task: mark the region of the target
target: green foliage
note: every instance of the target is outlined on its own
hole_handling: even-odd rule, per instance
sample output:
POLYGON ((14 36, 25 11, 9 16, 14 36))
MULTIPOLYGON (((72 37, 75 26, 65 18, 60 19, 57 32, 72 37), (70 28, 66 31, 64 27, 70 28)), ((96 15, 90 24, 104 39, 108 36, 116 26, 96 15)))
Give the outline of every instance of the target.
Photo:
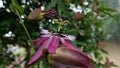
POLYGON ((118 42, 120 41, 119 35, 120 37, 120 31, 119 33, 120 29, 119 26, 120 28, 119 24, 120 26, 119 18, 120 18, 119 14, 120 13, 116 14, 115 13, 116 19, 108 18, 107 17, 105 22, 104 20, 105 23, 103 27, 105 32, 108 33, 110 33, 108 34, 112 36, 110 38, 115 41, 118 42), (106 23, 106 21, 107 21, 107 22, 106 23), (106 26, 107 26, 107 27, 106 28, 106 26))
POLYGON ((116 42, 119 42, 120 40, 119 35, 120 37, 120 31, 119 33, 120 29, 119 26, 120 28, 119 24, 120 25, 119 19, 120 21, 119 17, 120 19, 119 13, 120 15, 119 8, 120 8, 119 3, 119 1, 111 1, 108 3, 109 2, 104 2, 110 5, 108 6, 110 6, 114 9, 118 10, 117 12, 113 13, 110 14, 114 15, 114 19, 109 17, 108 17, 105 19, 103 27, 105 32, 109 34, 111 37, 110 38, 116 42))
POLYGON ((16 0, 10 0, 13 2, 10 4, 10 8, 12 12, 16 12, 17 9, 20 13, 21 14, 23 14, 24 10, 18 3, 16 0))

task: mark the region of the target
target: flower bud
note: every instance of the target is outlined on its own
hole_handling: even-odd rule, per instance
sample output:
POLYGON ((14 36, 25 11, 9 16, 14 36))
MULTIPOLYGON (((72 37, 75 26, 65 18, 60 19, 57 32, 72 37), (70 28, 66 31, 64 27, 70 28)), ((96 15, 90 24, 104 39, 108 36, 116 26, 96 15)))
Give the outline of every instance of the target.
POLYGON ((75 15, 75 20, 79 21, 80 20, 84 17, 83 16, 80 12, 76 12, 75 15))
POLYGON ((39 18, 38 19, 39 14, 41 11, 41 9, 37 8, 29 14, 28 19, 31 20, 38 20, 39 18))
POLYGON ((56 54, 51 54, 50 57, 52 61, 58 62, 65 65, 73 66, 77 67, 90 68, 94 68, 93 63, 92 65, 92 60, 91 62, 86 58, 82 55, 84 54, 81 54, 77 51, 70 49, 66 47, 61 47, 56 50, 56 54))
POLYGON ((57 13, 57 11, 56 10, 52 10, 46 11, 48 10, 42 10, 38 8, 37 8, 29 14, 28 19, 31 20, 40 20, 44 18, 50 18, 56 15, 57 13))

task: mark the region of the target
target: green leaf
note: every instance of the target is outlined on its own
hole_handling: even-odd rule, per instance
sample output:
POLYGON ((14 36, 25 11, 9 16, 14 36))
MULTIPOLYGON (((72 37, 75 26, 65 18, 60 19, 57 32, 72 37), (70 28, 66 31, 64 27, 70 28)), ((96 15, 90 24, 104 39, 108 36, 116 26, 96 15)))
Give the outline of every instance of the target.
POLYGON ((64 5, 61 0, 58 0, 57 3, 58 12, 59 16, 61 16, 64 9, 63 8, 63 7, 66 8, 62 5, 64 5))
POLYGON ((102 52, 106 54, 110 54, 105 50, 101 49, 102 52))
POLYGON ((111 66, 116 67, 120 67, 118 65, 114 64, 111 66))
POLYGON ((99 61, 103 59, 101 54, 100 53, 99 49, 98 51, 97 49, 94 53, 95 58, 99 60, 99 61))
POLYGON ((116 16, 112 15, 112 13, 106 12, 102 12, 104 13, 112 18, 116 20, 117 19, 116 16))
POLYGON ((16 10, 13 4, 12 3, 9 5, 9 9, 10 8, 12 12, 16 12, 16 10))
POLYGON ((51 9, 56 5, 57 1, 58 0, 53 0, 55 1, 52 1, 46 5, 45 9, 50 10, 51 9))
POLYGON ((99 7, 98 10, 101 11, 106 11, 117 12, 117 10, 110 8, 103 7, 99 7))
POLYGON ((67 33, 71 35, 77 36, 77 34, 78 34, 76 29, 74 29, 68 30, 71 28, 64 30, 64 33, 68 34, 67 33))
POLYGON ((0 64, 0 68, 5 68, 5 64, 0 64))
POLYGON ((10 5, 11 10, 14 12, 16 8, 19 12, 21 13, 19 14, 23 14, 24 12, 24 8, 20 6, 16 0, 11 0, 12 2, 10 5))
POLYGON ((77 41, 75 42, 79 45, 86 46, 88 44, 85 42, 81 41, 77 41))
POLYGON ((79 4, 79 0, 74 0, 75 2, 75 6, 76 8, 79 4))

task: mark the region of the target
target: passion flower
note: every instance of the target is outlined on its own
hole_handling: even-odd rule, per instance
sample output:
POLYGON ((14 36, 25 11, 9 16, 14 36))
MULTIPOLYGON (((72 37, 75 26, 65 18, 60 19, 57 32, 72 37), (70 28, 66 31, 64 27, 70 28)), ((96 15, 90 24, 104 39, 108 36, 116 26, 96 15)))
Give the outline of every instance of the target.
POLYGON ((48 30, 42 29, 40 33, 43 34, 41 38, 39 38, 36 40, 34 40, 34 42, 36 46, 35 46, 37 50, 37 51, 30 61, 29 61, 28 65, 32 65, 34 63, 40 58, 43 56, 42 51, 45 49, 47 49, 48 53, 51 54, 51 58, 55 61, 58 59, 59 59, 58 62, 68 64, 66 65, 71 65, 80 67, 93 68, 94 68, 92 64, 92 60, 89 58, 87 54, 81 51, 72 45, 71 41, 69 40, 75 40, 75 37, 70 35, 61 34, 60 32, 53 32, 48 30), (67 63, 69 62, 71 61, 71 63, 67 63), (72 63, 74 64, 71 64, 72 63))

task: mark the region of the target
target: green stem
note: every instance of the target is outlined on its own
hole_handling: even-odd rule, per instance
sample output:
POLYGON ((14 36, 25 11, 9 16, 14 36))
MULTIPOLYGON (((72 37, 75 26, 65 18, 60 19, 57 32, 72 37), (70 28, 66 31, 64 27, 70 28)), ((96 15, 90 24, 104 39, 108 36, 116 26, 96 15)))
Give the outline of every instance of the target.
POLYGON ((16 10, 17 14, 20 20, 20 22, 22 25, 30 41, 32 45, 34 45, 31 38, 29 33, 24 23, 24 22, 20 16, 21 16, 17 9, 16 10))
POLYGON ((61 25, 61 24, 59 24, 58 29, 59 32, 62 26, 61 25))

